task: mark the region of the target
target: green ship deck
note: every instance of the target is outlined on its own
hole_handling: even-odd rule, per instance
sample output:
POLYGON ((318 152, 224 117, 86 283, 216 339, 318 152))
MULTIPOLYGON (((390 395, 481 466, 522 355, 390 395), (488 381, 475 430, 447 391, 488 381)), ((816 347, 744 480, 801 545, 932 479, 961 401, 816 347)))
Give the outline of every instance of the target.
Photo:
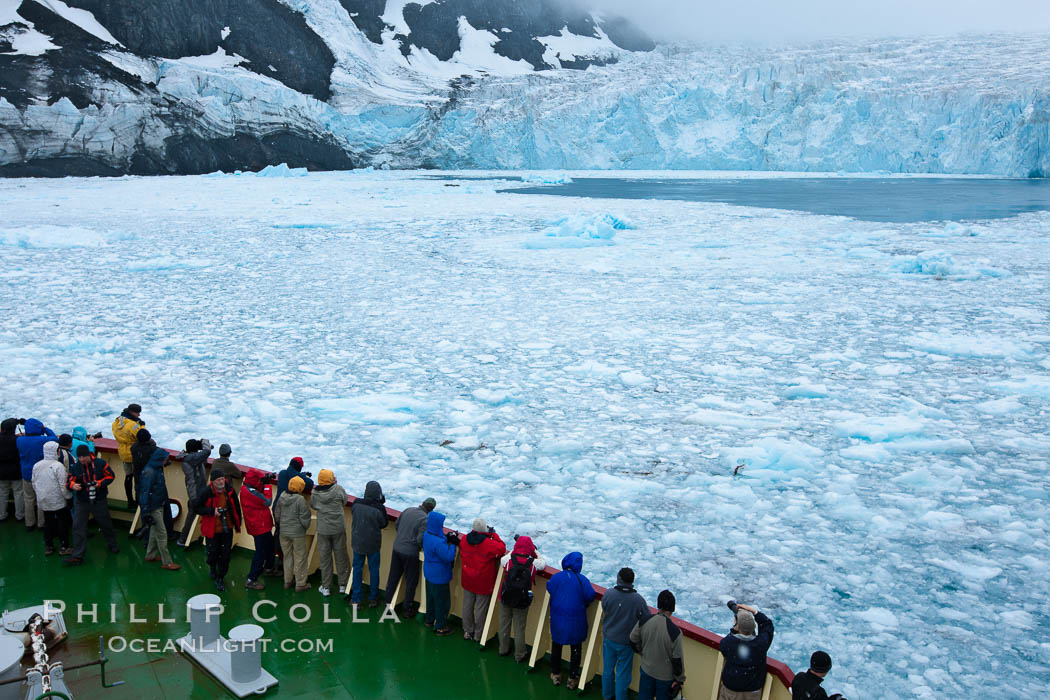
MULTIPOLYGON (((529 674, 526 666, 498 656, 494 641, 483 650, 458 634, 438 639, 418 620, 379 623, 380 610, 362 610, 358 616, 369 624, 352 624, 350 609, 338 594, 324 600, 315 589, 299 595, 284 589, 280 579, 267 579, 267 590, 256 592, 242 589, 252 553, 235 548, 228 580, 230 592, 222 598, 227 607, 220 620, 223 635, 236 624, 252 622, 252 605, 263 598, 276 602, 278 608, 263 607, 262 614, 273 612, 278 619, 263 625, 267 636, 275 640, 333 640, 331 653, 282 653, 271 650, 262 654, 263 667, 281 681, 266 697, 299 698, 570 698, 570 691, 552 686, 544 668, 529 674), (287 611, 297 602, 309 605, 312 615, 308 623, 291 622, 287 611), (340 624, 323 623, 323 602, 327 599, 332 617, 343 619, 340 624)), ((58 554, 45 558, 41 533, 27 532, 21 523, 10 520, 0 525, 0 608, 11 610, 41 604, 44 599, 64 600, 71 608, 64 614, 70 637, 50 654, 68 666, 97 659, 98 637, 176 639, 190 631, 185 612, 186 599, 197 593, 213 593, 200 541, 188 550, 171 545, 172 555, 183 569, 174 573, 144 562, 142 545, 115 521, 121 553, 110 555, 100 534, 91 537, 83 566, 64 567, 58 554), (98 603, 98 621, 77 621, 75 602, 98 603), (166 625, 158 622, 158 604, 165 605, 164 615, 177 621, 166 625), (147 623, 129 623, 130 604, 147 623), (110 622, 110 604, 116 605, 117 622, 110 622)), ((66 680, 74 697, 107 700, 168 698, 174 700, 233 697, 224 687, 178 652, 125 652, 108 652, 107 681, 124 680, 126 685, 102 690, 97 666, 67 672, 66 680)), ((585 695, 599 697, 594 687, 585 695)))

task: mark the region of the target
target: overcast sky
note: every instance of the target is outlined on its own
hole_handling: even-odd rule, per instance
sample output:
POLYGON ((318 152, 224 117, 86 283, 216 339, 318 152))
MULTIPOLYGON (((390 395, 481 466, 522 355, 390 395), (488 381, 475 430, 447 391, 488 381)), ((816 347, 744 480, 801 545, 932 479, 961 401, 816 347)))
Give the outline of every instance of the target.
POLYGON ((891 36, 989 31, 1050 31, 1050 0, 590 0, 590 4, 627 16, 658 39, 696 39, 708 41, 776 41, 864 35, 891 36))

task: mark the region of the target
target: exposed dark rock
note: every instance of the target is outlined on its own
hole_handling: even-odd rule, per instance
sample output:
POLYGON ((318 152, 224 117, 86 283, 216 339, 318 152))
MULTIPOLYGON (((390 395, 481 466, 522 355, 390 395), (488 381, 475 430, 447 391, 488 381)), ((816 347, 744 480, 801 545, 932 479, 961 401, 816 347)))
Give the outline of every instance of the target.
POLYGON ((382 32, 389 27, 380 17, 384 14, 387 0, 340 0, 340 4, 347 10, 355 24, 366 36, 371 41, 378 44, 382 42, 382 32))

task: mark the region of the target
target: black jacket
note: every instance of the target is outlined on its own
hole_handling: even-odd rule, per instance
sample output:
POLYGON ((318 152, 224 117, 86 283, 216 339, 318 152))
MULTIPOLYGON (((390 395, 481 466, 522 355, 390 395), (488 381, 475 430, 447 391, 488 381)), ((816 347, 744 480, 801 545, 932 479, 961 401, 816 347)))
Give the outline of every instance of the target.
POLYGON ((766 674, 767 652, 772 643, 774 632, 773 622, 761 611, 754 615, 757 626, 757 633, 752 639, 743 639, 731 633, 722 638, 720 645, 721 652, 725 658, 725 663, 721 678, 723 684, 729 691, 744 692, 754 691, 763 689, 766 674))
POLYGON ((792 696, 793 700, 828 700, 829 697, 821 684, 824 679, 808 671, 796 674, 792 682, 791 687, 792 696))
POLYGON ((3 421, 0 425, 0 480, 21 480, 20 458, 16 443, 17 436, 15 431, 18 420, 11 418, 3 421))
POLYGON ((375 481, 369 481, 366 485, 364 498, 356 500, 351 508, 352 515, 351 532, 351 547, 354 553, 368 555, 381 551, 382 535, 381 530, 386 527, 388 520, 384 504, 385 500, 379 483, 375 481))

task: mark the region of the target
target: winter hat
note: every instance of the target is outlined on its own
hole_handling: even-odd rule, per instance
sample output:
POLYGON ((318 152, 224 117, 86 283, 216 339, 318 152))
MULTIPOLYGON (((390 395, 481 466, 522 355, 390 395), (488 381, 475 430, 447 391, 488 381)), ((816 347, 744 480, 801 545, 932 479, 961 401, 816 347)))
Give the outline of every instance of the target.
POLYGON ((421 504, 424 510, 427 510, 428 512, 433 511, 436 507, 436 501, 433 497, 428 497, 421 504))
POLYGON ((625 566, 624 568, 620 569, 617 575, 617 585, 633 586, 635 575, 632 569, 625 566))
POLYGON ((667 590, 663 590, 658 594, 657 605, 659 610, 670 612, 675 612, 676 601, 675 597, 671 591, 667 590))
POLYGON ((300 477, 296 476, 289 481, 287 490, 292 493, 300 494, 305 490, 305 481, 300 477))
POLYGON ((486 532, 488 528, 487 524, 484 518, 479 517, 474 519, 472 526, 473 531, 477 532, 482 533, 486 532))
POLYGON ((333 470, 321 469, 318 475, 318 484, 322 486, 333 484, 335 483, 335 476, 333 470))
POLYGON ((304 460, 300 457, 293 457, 289 462, 289 468, 293 468, 299 471, 301 471, 304 465, 304 460))
POLYGON ((142 408, 139 404, 133 403, 128 405, 126 411, 130 413, 141 413, 142 408))
POLYGON ((210 473, 210 480, 213 481, 219 478, 223 478, 227 475, 219 468, 213 468, 210 473))
POLYGON ((61 447, 71 447, 73 439, 71 435, 67 434, 63 434, 58 437, 58 445, 61 447))
POLYGON ((756 622, 752 613, 746 610, 738 609, 736 616, 736 627, 740 635, 748 636, 755 635, 757 630, 756 622))
POLYGON ((87 445, 82 444, 77 447, 76 454, 77 457, 90 456, 91 452, 87 445))
POLYGON ((138 443, 144 444, 148 444, 152 437, 150 432, 147 429, 143 428, 136 433, 136 439, 138 443))
POLYGON ((229 444, 223 443, 219 449, 219 455, 224 457, 228 457, 232 453, 232 449, 229 444))
POLYGON ((832 661, 830 655, 823 651, 818 650, 811 655, 810 666, 810 670, 811 670, 817 673, 826 673, 830 671, 832 667, 832 661))

